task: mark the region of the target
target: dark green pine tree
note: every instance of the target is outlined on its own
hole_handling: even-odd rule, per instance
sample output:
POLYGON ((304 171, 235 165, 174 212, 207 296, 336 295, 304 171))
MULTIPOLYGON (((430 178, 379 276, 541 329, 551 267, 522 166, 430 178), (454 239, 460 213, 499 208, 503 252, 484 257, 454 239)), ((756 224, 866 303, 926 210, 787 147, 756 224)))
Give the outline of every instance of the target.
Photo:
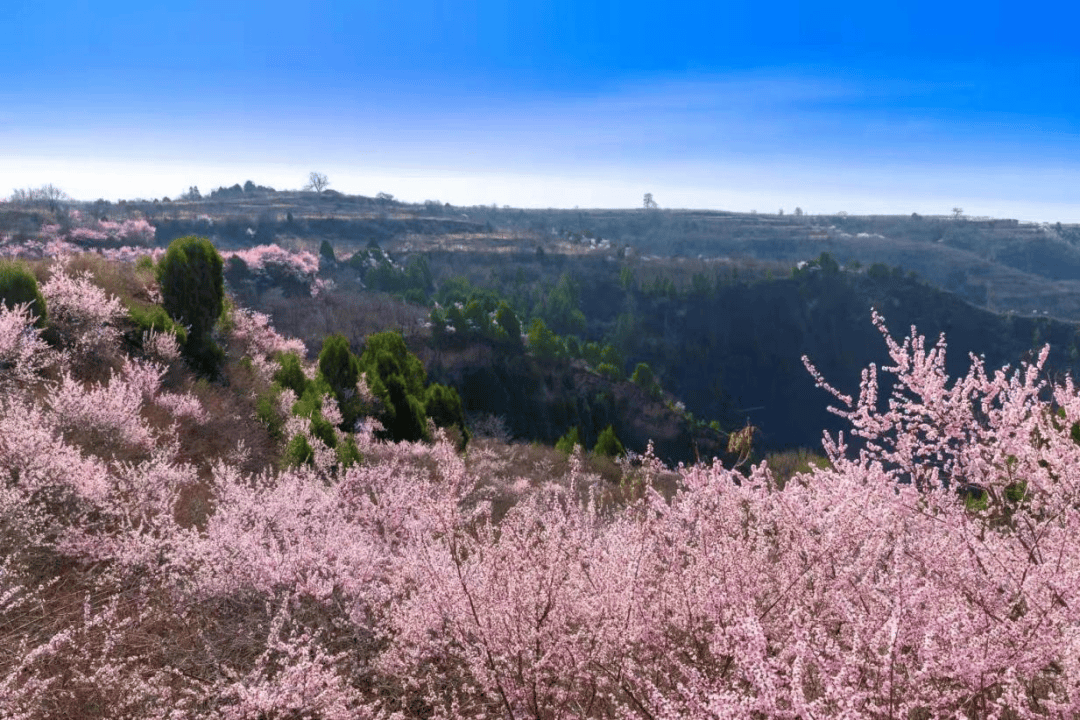
POLYGON ((187 236, 173 241, 155 271, 161 289, 163 306, 173 320, 189 328, 184 353, 194 368, 201 374, 215 376, 224 360, 224 353, 211 338, 211 331, 222 314, 225 296, 222 258, 208 239, 195 236, 187 236))
POLYGON ((604 455, 610 457, 625 456, 625 448, 617 437, 614 431, 613 426, 609 425, 599 436, 593 452, 598 455, 604 455))
POLYGON ((464 434, 466 430, 464 413, 461 399, 456 389, 433 382, 426 390, 425 407, 426 413, 434 422, 436 426, 445 428, 456 427, 464 434))
POLYGON ((189 338, 207 338, 222 312, 224 301, 223 259, 208 239, 195 236, 188 236, 173 240, 157 268, 157 278, 161 288, 164 308, 174 320, 189 327, 189 338))

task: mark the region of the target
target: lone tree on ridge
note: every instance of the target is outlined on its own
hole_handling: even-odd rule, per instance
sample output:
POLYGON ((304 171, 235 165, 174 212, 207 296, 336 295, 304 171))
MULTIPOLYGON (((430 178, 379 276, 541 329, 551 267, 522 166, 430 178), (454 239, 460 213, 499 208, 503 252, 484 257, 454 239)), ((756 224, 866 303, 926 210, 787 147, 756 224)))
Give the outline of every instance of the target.
POLYGON ((326 175, 318 172, 310 172, 308 182, 304 189, 307 190, 313 190, 320 194, 330 185, 329 181, 326 175))

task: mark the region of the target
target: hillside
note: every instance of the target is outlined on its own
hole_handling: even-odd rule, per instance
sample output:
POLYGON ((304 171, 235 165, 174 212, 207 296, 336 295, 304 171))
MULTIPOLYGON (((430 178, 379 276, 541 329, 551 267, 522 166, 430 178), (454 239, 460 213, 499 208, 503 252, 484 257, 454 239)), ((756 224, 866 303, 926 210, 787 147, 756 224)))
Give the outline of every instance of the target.
MULTIPOLYGON (((165 309, 184 275, 168 268, 205 262, 142 248, 124 249, 113 261, 93 252, 0 266, 0 644, 0 717, 9 718, 463 718, 685 718, 740 708, 779 717, 797 706, 816 717, 957 715, 993 705, 1039 718, 1077 711, 1072 609, 1080 602, 1075 531, 1080 525, 1080 405, 1072 385, 1041 386, 1042 355, 1015 373, 971 372, 952 385, 941 357, 917 336, 885 347, 899 387, 886 411, 877 409, 875 374, 867 374, 848 424, 858 448, 831 434, 823 447, 829 459, 773 456, 749 468, 750 432, 736 433, 738 470, 708 461, 672 470, 649 455, 622 459, 500 439, 496 421, 467 441, 458 424, 435 430, 447 392, 428 394, 429 439, 399 440, 384 434, 401 426, 378 400, 379 381, 409 393, 407 375, 423 376, 398 336, 374 332, 366 342, 383 354, 354 363, 344 338, 324 339, 317 363, 259 314, 226 301, 209 337, 194 341, 165 309), (350 366, 368 374, 341 393, 350 366)), ((540 400, 605 392, 632 406, 647 429, 664 396, 641 372, 628 384, 610 363, 559 357, 557 337, 530 329, 527 349, 506 350, 515 339, 492 331, 510 323, 501 304, 494 325, 469 324, 488 316, 474 289, 461 314, 433 336, 431 365, 494 398, 531 376, 540 400)), ((790 278, 749 286, 775 296, 807 290, 840 317, 845 296, 872 281, 907 299, 905 279, 850 276, 824 258, 790 278)), ((681 296, 666 284, 647 294, 628 282, 625 291, 673 307, 681 296)), ((704 322, 716 308, 686 305, 685 323, 704 322)), ((659 427, 689 419, 673 411, 659 427)))
MULTIPOLYGON (((752 423, 761 449, 816 448, 822 428, 839 427, 799 360, 805 353, 851 391, 863 364, 883 361, 879 340, 869 324, 870 309, 876 306, 894 331, 915 324, 933 336, 944 330, 950 337, 949 371, 963 371, 969 351, 1001 364, 1044 342, 1051 342, 1050 370, 1075 370, 1077 341, 1071 324, 1080 317, 1078 228, 1026 225, 1014 221, 939 217, 774 216, 692 211, 515 210, 487 207, 455 208, 432 202, 414 206, 384 198, 245 190, 237 185, 200 201, 146 202, 87 206, 84 214, 148 219, 158 248, 183 234, 201 234, 239 258, 227 270, 226 279, 241 304, 268 313, 277 327, 303 340, 310 357, 317 353, 324 337, 340 331, 359 349, 370 333, 398 329, 437 379, 456 388, 472 421, 494 419, 516 439, 550 444, 576 426, 591 442, 608 423, 639 453, 651 437, 666 461, 686 461, 724 449, 728 433, 752 423), (431 337, 431 303, 463 302, 486 294, 511 306, 524 331, 538 317, 559 334, 564 359, 542 369, 478 337, 471 349, 459 348, 448 366, 431 337), (601 377, 582 357, 575 371, 573 351, 589 343, 611 347, 619 377, 629 378, 640 363, 647 363, 666 393, 654 412, 634 413, 633 386, 601 377), (814 275, 822 257, 836 263, 840 273, 814 275), (576 387, 595 383, 605 385, 582 395, 576 387), (795 264, 809 262, 808 273, 795 273, 795 264), (327 247, 337 260, 319 255, 327 247), (715 420, 722 432, 707 431, 715 420)), ((0 240, 15 248, 19 239, 32 244, 47 224, 64 238, 63 214, 25 209, 0 214, 0 240)), ((79 245, 115 253, 120 237, 79 245)))

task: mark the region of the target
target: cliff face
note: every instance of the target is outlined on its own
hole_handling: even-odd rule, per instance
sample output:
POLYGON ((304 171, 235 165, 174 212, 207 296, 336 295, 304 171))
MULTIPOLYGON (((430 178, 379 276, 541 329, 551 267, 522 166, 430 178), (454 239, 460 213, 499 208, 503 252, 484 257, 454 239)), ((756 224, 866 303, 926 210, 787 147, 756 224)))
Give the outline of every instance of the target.
POLYGON ((1051 319, 994 314, 967 304, 957 297, 896 273, 874 278, 866 274, 813 272, 791 279, 721 288, 711 296, 692 297, 682 300, 638 298, 640 324, 633 355, 651 364, 666 389, 685 401, 689 409, 700 417, 719 419, 727 427, 737 427, 748 421, 761 429, 764 448, 819 447, 822 429, 845 430, 845 423, 826 410, 833 398, 817 387, 799 359, 806 354, 835 388, 857 397, 861 370, 874 362, 879 368, 890 364, 885 342, 871 322, 871 308, 878 308, 895 340, 901 343, 913 324, 931 347, 943 332, 947 340, 946 368, 952 378, 965 375, 971 363, 969 353, 983 356, 989 373, 1007 363, 1015 367, 1020 359, 1049 342, 1052 346, 1046 369, 1053 374, 1080 370, 1080 325, 1051 319))

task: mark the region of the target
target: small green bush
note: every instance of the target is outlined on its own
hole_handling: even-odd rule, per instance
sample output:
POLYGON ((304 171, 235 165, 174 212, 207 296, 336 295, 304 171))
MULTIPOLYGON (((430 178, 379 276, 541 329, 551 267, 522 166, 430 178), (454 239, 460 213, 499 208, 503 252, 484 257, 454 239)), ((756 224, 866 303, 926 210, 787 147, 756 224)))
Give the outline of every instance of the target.
POLYGON ((321 412, 324 394, 328 394, 329 390, 324 381, 320 378, 315 381, 310 381, 306 384, 304 392, 293 405, 292 412, 295 416, 300 417, 311 418, 315 415, 321 412))
POLYGON ((534 318, 529 329, 528 338, 530 350, 541 360, 551 360, 557 357, 562 348, 557 336, 547 326, 541 318, 534 318))
POLYGON ((425 408, 427 416, 431 418, 438 427, 449 428, 454 427, 458 428, 462 435, 462 441, 467 442, 468 436, 461 399, 456 389, 439 384, 433 383, 426 389, 425 408))
POLYGON ((298 434, 292 438, 288 445, 284 454, 284 465, 295 467, 306 464, 312 464, 314 457, 314 452, 304 435, 298 434))
POLYGON ((272 439, 276 441, 281 439, 284 426, 284 421, 277 407, 276 396, 277 392, 271 391, 270 393, 262 394, 256 399, 256 417, 261 423, 265 425, 272 439))
POLYGON ((609 425, 600 435, 593 451, 595 454, 610 457, 616 457, 625 455, 625 448, 617 437, 614 431, 613 426, 609 425))
POLYGON ((556 442, 555 446, 556 450, 568 455, 574 451, 575 446, 582 445, 577 427, 572 427, 569 431, 556 442))
POLYGON ((225 264, 225 273, 229 278, 232 283, 244 279, 251 275, 249 267, 247 263, 242 257, 234 255, 230 257, 225 264))
POLYGON ((293 389, 298 398, 303 396, 309 382, 303 371, 299 356, 295 353, 281 353, 277 358, 281 366, 273 375, 273 380, 285 388, 293 389))
POLYGON ((502 329, 506 335, 506 341, 513 345, 520 345, 522 332, 521 324, 517 316, 507 303, 504 301, 499 303, 496 313, 495 321, 498 327, 502 329))
POLYGON ((334 449, 337 445, 337 438, 332 424, 324 418, 317 412, 312 415, 310 422, 310 430, 312 435, 323 441, 329 447, 334 449))
POLYGON ((355 392, 360 373, 359 360, 351 351, 349 342, 341 333, 334 333, 324 339, 323 345, 318 359, 319 372, 326 381, 336 398, 340 401, 342 397, 355 392))
POLYGON ((319 376, 325 383, 337 402, 342 415, 342 429, 351 430, 361 412, 360 401, 356 394, 357 385, 360 374, 359 360, 351 351, 349 342, 343 335, 336 333, 325 338, 319 357, 319 376))
POLYGON ((353 438, 350 434, 344 442, 338 444, 336 450, 337 458, 343 469, 362 462, 362 456, 353 438))
POLYGON ((331 262, 336 262, 333 246, 327 240, 323 240, 320 246, 319 252, 321 257, 331 262))
POLYGON ((662 393, 662 390, 651 367, 646 363, 642 362, 637 364, 631 379, 636 384, 648 393, 650 397, 659 398, 662 393))
POLYGON ((47 318, 47 312, 45 300, 38 287, 36 278, 28 266, 24 262, 0 260, 0 299, 7 308, 11 309, 16 305, 30 303, 29 311, 36 317, 35 325, 40 328, 44 328, 47 318))
POLYGON ((169 332, 175 335, 179 344, 183 346, 187 344, 188 334, 185 328, 177 324, 173 320, 159 304, 149 306, 132 306, 128 308, 129 318, 136 324, 140 339, 142 334, 153 331, 159 333, 169 332))
POLYGON ((188 339, 183 351, 194 370, 202 375, 212 377, 217 375, 225 360, 224 351, 211 339, 211 332, 225 310, 223 259, 208 239, 195 236, 186 236, 173 241, 155 270, 162 294, 162 306, 175 321, 188 327, 188 339))
POLYGON ((595 369, 598 373, 606 378, 613 381, 617 381, 622 379, 622 374, 618 367, 610 363, 600 363, 595 369))
POLYGON ((428 440, 425 405, 425 391, 426 373, 420 360, 408 350, 400 332, 383 332, 369 336, 359 362, 360 370, 366 374, 367 381, 372 393, 383 402, 383 411, 378 418, 385 429, 382 434, 384 438, 396 440, 428 440))
POLYGON ((640 362, 636 366, 632 376, 632 382, 643 387, 650 387, 655 381, 655 375, 649 365, 644 362, 640 362))

